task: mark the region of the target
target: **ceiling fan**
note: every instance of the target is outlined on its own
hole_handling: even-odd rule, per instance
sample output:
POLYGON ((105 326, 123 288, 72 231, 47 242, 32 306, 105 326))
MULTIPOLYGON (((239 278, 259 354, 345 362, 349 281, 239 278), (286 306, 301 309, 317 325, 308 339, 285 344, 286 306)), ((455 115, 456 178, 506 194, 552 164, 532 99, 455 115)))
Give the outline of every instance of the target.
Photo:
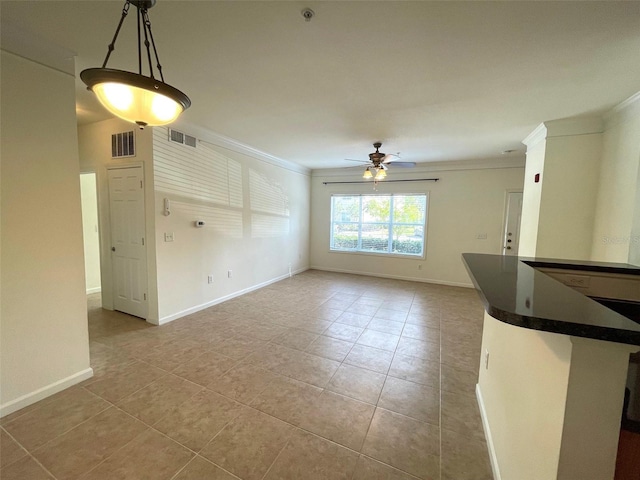
POLYGON ((386 154, 379 151, 382 145, 381 141, 373 144, 376 151, 369 154, 369 160, 365 160, 345 159, 345 160, 364 164, 368 164, 362 178, 369 179, 373 178, 377 181, 382 180, 387 176, 386 171, 389 166, 408 167, 413 167, 417 164, 413 162, 394 161, 394 157, 399 158, 399 154, 386 154))

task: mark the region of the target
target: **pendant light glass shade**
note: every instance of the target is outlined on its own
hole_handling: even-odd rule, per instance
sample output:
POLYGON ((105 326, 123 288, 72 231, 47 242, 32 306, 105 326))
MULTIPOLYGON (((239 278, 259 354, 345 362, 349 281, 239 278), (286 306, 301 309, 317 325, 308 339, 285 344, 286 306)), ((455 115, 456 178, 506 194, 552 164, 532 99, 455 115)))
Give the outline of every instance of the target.
POLYGON ((382 168, 380 168, 377 173, 375 177, 375 180, 382 180, 387 177, 386 171, 382 168))
POLYGON ((109 111, 116 116, 130 122, 135 123, 142 127, 165 125, 173 122, 191 104, 190 100, 185 94, 171 86, 151 78, 130 72, 104 68, 85 69, 81 74, 81 78, 96 95, 101 104, 109 111))
POLYGON ((372 172, 371 172, 369 168, 367 168, 364 173, 363 176, 364 179, 369 179, 373 178, 372 172))
POLYGON ((123 8, 121 17, 112 41, 108 47, 108 52, 101 68, 92 68, 81 71, 80 77, 90 90, 94 92, 102 105, 110 112, 121 119, 138 124, 142 129, 146 126, 158 126, 172 123, 186 109, 190 107, 191 101, 183 92, 165 83, 163 73, 154 39, 147 10, 155 5, 156 0, 126 0, 123 8), (115 49, 115 43, 131 4, 137 8, 138 32, 137 44, 139 73, 107 68, 107 64, 111 54, 115 49), (143 75, 143 44, 147 55, 149 76, 143 75), (152 57, 155 57, 156 66, 160 79, 155 79, 152 57))

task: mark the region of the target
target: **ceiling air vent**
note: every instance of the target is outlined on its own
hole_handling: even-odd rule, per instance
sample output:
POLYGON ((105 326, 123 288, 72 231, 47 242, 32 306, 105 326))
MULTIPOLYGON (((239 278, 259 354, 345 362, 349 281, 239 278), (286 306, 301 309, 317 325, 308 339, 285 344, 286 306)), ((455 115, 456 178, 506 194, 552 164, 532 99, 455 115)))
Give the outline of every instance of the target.
POLYGON ((178 143, 196 148, 197 139, 194 137, 172 129, 169 129, 169 142, 178 143))
POLYGON ((111 139, 112 151, 112 158, 130 157, 135 156, 135 141, 134 130, 126 132, 113 134, 111 139))

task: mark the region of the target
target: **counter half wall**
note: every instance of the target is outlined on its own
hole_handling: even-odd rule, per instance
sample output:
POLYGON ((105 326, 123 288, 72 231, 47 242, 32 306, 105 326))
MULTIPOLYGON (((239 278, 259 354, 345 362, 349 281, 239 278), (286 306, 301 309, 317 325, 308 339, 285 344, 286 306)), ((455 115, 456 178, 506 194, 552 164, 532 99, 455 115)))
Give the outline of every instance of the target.
POLYGON ((464 253, 463 260, 485 307, 481 367, 476 391, 496 480, 613 480, 629 355, 640 349, 640 325, 537 270, 534 265, 562 265, 575 271, 587 266, 592 271, 618 269, 625 274, 640 275, 638 267, 616 264, 578 264, 574 262, 464 253))

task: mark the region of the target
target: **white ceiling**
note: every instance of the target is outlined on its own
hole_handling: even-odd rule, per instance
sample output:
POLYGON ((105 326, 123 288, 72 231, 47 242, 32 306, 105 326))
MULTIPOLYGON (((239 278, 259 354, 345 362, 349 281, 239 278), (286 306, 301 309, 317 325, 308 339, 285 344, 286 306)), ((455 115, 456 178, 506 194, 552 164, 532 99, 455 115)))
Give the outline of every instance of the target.
MULTIPOLYGON (((354 165, 344 158, 367 158, 374 141, 381 140, 384 152, 401 152, 402 160, 420 162, 497 158, 503 150, 517 149, 513 161, 521 161, 525 150, 520 142, 542 121, 601 113, 640 90, 640 2, 409 1, 159 1, 149 12, 166 81, 189 95, 194 105, 183 114, 184 121, 236 140, 274 156, 314 169, 354 165), (307 6, 317 13, 310 22, 305 22, 300 12, 307 6)), ((77 53, 75 71, 101 65, 121 12, 123 1, 0 1, 2 24, 77 53)), ((135 16, 129 15, 108 66, 136 71, 135 16)), ((78 122, 86 123, 108 118, 77 78, 78 122)))

